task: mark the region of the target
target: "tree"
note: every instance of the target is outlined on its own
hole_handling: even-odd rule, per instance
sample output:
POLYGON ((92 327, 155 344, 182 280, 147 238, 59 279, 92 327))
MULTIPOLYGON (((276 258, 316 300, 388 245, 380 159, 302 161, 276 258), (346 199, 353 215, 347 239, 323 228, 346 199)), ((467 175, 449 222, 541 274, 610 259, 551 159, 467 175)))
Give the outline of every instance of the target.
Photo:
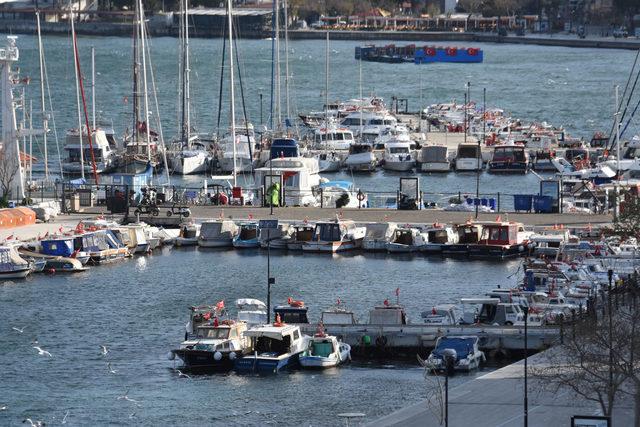
POLYGON ((19 164, 16 159, 14 159, 10 156, 5 155, 5 150, 0 150, 0 188, 1 192, 0 203, 1 206, 6 206, 11 193, 16 188, 12 188, 15 176, 18 172, 19 164))
POLYGON ((619 197, 623 200, 620 204, 620 212, 614 221, 614 233, 624 239, 631 237, 640 237, 640 198, 636 196, 626 193, 621 193, 619 197))
POLYGON ((624 394, 632 397, 635 404, 635 425, 640 427, 640 362, 637 357, 640 353, 640 311, 635 308, 638 294, 634 281, 632 286, 628 284, 626 288, 613 289, 612 298, 625 298, 629 303, 612 312, 610 329, 608 315, 596 322, 593 316, 586 320, 581 320, 571 326, 571 331, 564 336, 563 342, 544 353, 544 363, 531 370, 534 378, 538 379, 541 386, 547 388, 556 393, 560 390, 568 390, 577 396, 590 401, 597 402, 605 416, 610 415, 618 396, 624 394))

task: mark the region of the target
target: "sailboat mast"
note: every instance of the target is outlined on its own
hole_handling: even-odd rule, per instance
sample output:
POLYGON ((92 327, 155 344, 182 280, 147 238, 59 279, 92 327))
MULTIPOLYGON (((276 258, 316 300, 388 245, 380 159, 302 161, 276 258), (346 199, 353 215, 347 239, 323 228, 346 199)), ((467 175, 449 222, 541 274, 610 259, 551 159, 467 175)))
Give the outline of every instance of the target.
POLYGON ((32 170, 33 172, 33 123, 32 119, 33 109, 32 101, 30 99, 29 106, 29 180, 32 181, 33 179, 32 170))
POLYGON ((280 130, 281 122, 281 82, 280 59, 280 24, 279 20, 280 10, 280 5, 278 0, 275 0, 275 9, 276 13, 274 17, 275 21, 275 57, 276 55, 275 64, 275 84, 276 112, 276 128, 280 130))
POLYGON ((135 5, 134 20, 133 56, 133 103, 132 101, 133 115, 132 142, 136 143, 137 145, 139 138, 138 130, 139 116, 138 87, 139 83, 139 65, 138 40, 140 36, 139 31, 140 28, 139 23, 140 15, 138 1, 135 5))
POLYGON ((151 158, 150 127, 149 118, 148 89, 147 84, 146 51, 145 43, 146 35, 144 16, 144 10, 142 0, 138 1, 140 10, 139 14, 140 18, 140 25, 141 47, 142 52, 143 84, 144 116, 147 152, 147 160, 150 162, 151 158))
POLYGON ((38 38, 40 82, 40 90, 41 110, 43 118, 43 140, 44 160, 45 180, 49 180, 48 157, 47 138, 48 124, 48 120, 46 112, 44 82, 45 79, 44 74, 44 56, 41 33, 40 18, 39 11, 36 11, 37 29, 38 38))
MULTIPOLYGON (((328 93, 329 87, 329 33, 327 30, 326 35, 326 42, 325 65, 325 129, 327 133, 328 131, 329 122, 328 119, 329 97, 328 93)), ((326 140, 328 140, 326 133, 325 135, 326 140)))
POLYGON ((80 158, 80 166, 81 178, 85 179, 84 164, 84 153, 82 133, 81 101, 80 100, 80 78, 77 65, 78 61, 77 54, 77 49, 75 48, 76 42, 73 7, 70 7, 70 16, 72 36, 72 44, 74 59, 74 65, 76 85, 77 110, 78 120, 78 131, 80 158))
POLYGON ((186 127, 185 131, 188 145, 190 148, 190 132, 191 128, 190 115, 190 71, 189 48, 189 20, 188 18, 189 4, 188 0, 184 0, 185 4, 184 23, 184 47, 185 65, 184 63, 185 71, 185 92, 186 124, 185 122, 186 127))
POLYGON ((180 139, 183 147, 185 143, 185 124, 186 120, 185 89, 185 44, 184 29, 185 15, 186 13, 184 4, 185 0, 180 0, 180 15, 179 36, 180 44, 179 67, 179 86, 181 106, 179 119, 180 125, 180 139))
POLYGON ((95 90, 95 49, 92 45, 91 50, 91 62, 92 84, 92 129, 95 130, 96 128, 96 113, 95 90))
POLYGON ((362 88, 362 56, 360 56, 359 61, 359 90, 360 108, 359 106, 360 114, 360 136, 362 139, 363 125, 363 112, 364 104, 362 88))
MULTIPOLYGON (((233 150, 233 183, 234 187, 237 186, 237 180, 236 159, 237 155, 236 150, 236 140, 235 117, 235 103, 234 80, 234 68, 233 45, 233 29, 232 6, 232 0, 227 0, 228 10, 228 22, 229 54, 230 76, 230 108, 231 130, 231 135, 233 150)), ((247 122, 246 126, 248 126, 247 122)))
POLYGON ((615 87, 615 115, 616 137, 616 166, 617 178, 620 179, 620 119, 620 112, 619 91, 619 87, 617 84, 615 87))
POLYGON ((291 118, 290 108, 289 79, 289 59, 288 36, 288 5, 287 0, 284 0, 283 6, 284 12, 284 24, 285 46, 285 94, 286 116, 286 120, 291 118))

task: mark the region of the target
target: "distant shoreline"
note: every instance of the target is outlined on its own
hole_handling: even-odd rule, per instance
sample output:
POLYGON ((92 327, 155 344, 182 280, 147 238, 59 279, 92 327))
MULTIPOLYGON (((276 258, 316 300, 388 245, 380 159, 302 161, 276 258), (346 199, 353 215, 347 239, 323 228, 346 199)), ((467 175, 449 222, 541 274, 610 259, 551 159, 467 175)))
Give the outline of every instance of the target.
MULTIPOLYGON (((331 40, 344 40, 368 42, 385 41, 404 41, 418 44, 423 43, 449 42, 464 43, 500 43, 583 48, 599 48, 633 50, 640 50, 640 39, 617 39, 598 37, 581 39, 560 34, 556 35, 501 36, 494 34, 463 32, 426 32, 404 31, 373 31, 329 30, 331 40)), ((97 36, 114 36, 131 37, 131 24, 107 22, 80 22, 75 25, 78 34, 97 36)), ((36 34, 36 22, 29 20, 0 19, 0 32, 8 34, 36 34)), ((323 40, 326 36, 326 30, 288 30, 290 40, 323 40)), ((42 27, 42 34, 68 35, 71 30, 67 22, 43 22, 42 27)), ((178 29, 168 26, 155 25, 149 27, 149 35, 153 37, 178 37, 178 29)), ((195 38, 220 38, 221 28, 198 28, 191 34, 195 38)), ((260 39, 271 37, 270 30, 245 30, 239 33, 239 38, 260 39)))

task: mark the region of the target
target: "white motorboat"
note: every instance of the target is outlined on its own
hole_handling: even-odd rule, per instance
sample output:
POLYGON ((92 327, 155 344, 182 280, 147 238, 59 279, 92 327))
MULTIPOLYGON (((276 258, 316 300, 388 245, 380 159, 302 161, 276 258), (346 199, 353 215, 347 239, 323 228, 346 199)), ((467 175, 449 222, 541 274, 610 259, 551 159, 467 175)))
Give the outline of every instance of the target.
POLYGON ((479 340, 477 336, 442 336, 437 339, 435 348, 425 362, 425 366, 432 370, 441 371, 447 369, 445 358, 446 350, 452 351, 453 359, 453 370, 468 371, 476 369, 485 361, 485 356, 483 352, 479 350, 478 345, 479 340))
POLYGON ((259 236, 259 232, 258 223, 254 221, 247 221, 239 224, 239 231, 233 239, 233 247, 238 248, 260 248, 259 236))
POLYGON ((454 325, 458 323, 455 310, 455 304, 440 304, 435 306, 430 310, 422 312, 421 316, 424 322, 425 323, 432 326, 447 326, 454 325))
POLYGON ((187 328, 185 339, 180 345, 178 349, 172 350, 170 358, 179 357, 184 362, 184 368, 191 370, 230 370, 237 358, 249 353, 250 349, 249 340, 243 335, 247 329, 247 323, 228 319, 221 319, 221 307, 208 306, 191 307, 191 316, 187 328))
POLYGON ((239 373, 257 373, 270 374, 275 373, 298 366, 300 355, 308 348, 310 337, 303 335, 299 327, 294 325, 288 325, 282 322, 277 316, 274 324, 257 326, 246 331, 243 335, 250 340, 253 353, 237 359, 235 363, 235 370, 239 373))
POLYGON ((449 172, 451 169, 451 164, 448 157, 448 147, 444 145, 431 145, 427 146, 423 146, 420 151, 417 158, 417 169, 422 172, 449 172))
POLYGON ((399 172, 410 171, 415 165, 415 157, 410 146, 416 145, 410 141, 391 140, 385 144, 385 148, 382 165, 383 169, 393 171, 401 171, 399 172))
POLYGON ((284 203, 288 206, 315 206, 319 203, 313 193, 313 187, 320 185, 319 164, 317 158, 312 158, 296 156, 297 157, 276 157, 268 160, 263 167, 255 169, 255 180, 257 185, 269 187, 272 175, 282 177, 283 190, 284 194, 284 203))
POLYGON ((198 246, 203 247, 209 247, 213 248, 220 247, 233 247, 233 239, 238 232, 238 227, 233 221, 220 219, 216 220, 206 221, 201 224, 200 233, 197 242, 198 246))
POLYGON ((372 223, 366 225, 366 233, 361 247, 366 251, 386 251, 388 242, 393 238, 397 225, 397 224, 390 222, 384 222, 380 223, 372 223))
POLYGON ((421 229, 414 227, 398 227, 395 231, 391 240, 387 244, 387 251, 391 253, 403 253, 419 251, 427 242, 428 236, 421 229))
POLYGON ((313 136, 313 148, 327 151, 340 150, 348 150, 351 144, 355 143, 353 132, 347 128, 343 127, 338 127, 334 124, 330 124, 327 126, 315 129, 313 136))
POLYGON ((63 172, 71 174, 81 174, 83 167, 85 176, 93 173, 93 165, 95 164, 96 173, 107 173, 113 168, 116 157, 116 153, 112 148, 109 143, 104 130, 100 129, 94 130, 91 135, 92 141, 91 150, 87 136, 86 127, 83 126, 81 137, 77 129, 72 129, 67 131, 64 148, 66 156, 62 163, 63 172))
POLYGON ((32 271, 32 265, 27 261, 21 257, 14 246, 0 246, 0 280, 7 279, 22 279, 28 276, 32 271))
POLYGON ((354 172, 371 172, 375 171, 378 162, 373 152, 373 148, 371 144, 364 143, 359 143, 357 144, 352 144, 349 150, 349 154, 345 160, 344 164, 347 169, 354 172))
POLYGON ((483 164, 481 150, 480 146, 476 143, 463 143, 458 145, 458 147, 455 159, 455 169, 458 171, 476 171, 483 168, 483 164))
POLYGON ((303 244, 303 251, 308 252, 328 252, 332 253, 351 250, 361 247, 362 242, 366 233, 366 227, 358 226, 351 220, 341 220, 337 219, 333 221, 321 221, 316 223, 312 240, 303 244))
POLYGON ((569 240, 570 233, 565 230, 558 230, 553 232, 549 231, 534 234, 530 236, 530 240, 534 255, 541 256, 555 257, 559 252, 562 245, 569 240))
POLYGON ((110 229, 120 240, 123 243, 129 248, 130 253, 134 254, 147 253, 150 251, 150 244, 148 240, 143 226, 139 224, 129 224, 131 225, 121 226, 110 229))
POLYGON ((314 232, 314 225, 306 223, 301 223, 299 224, 292 224, 293 232, 290 239, 287 243, 287 249, 295 251, 301 251, 304 243, 312 240, 314 232))
POLYGON ((334 172, 338 172, 342 167, 343 163, 343 159, 337 152, 331 151, 333 152, 323 152, 317 155, 319 166, 319 172, 328 173, 334 172))
POLYGON ((181 226, 179 236, 175 238, 174 246, 194 246, 198 245, 198 239, 201 225, 197 224, 191 224, 187 225, 181 226))
POLYGON ((339 341, 335 336, 327 335, 322 327, 323 326, 319 326, 318 331, 309 341, 309 346, 300 356, 300 363, 303 368, 310 369, 321 369, 334 367, 347 362, 351 359, 350 353, 351 349, 350 345, 339 341))
POLYGON ((444 246, 457 244, 459 240, 459 234, 455 231, 453 227, 442 224, 435 223, 424 230, 427 236, 427 242, 422 246, 421 251, 429 253, 440 253, 444 246))

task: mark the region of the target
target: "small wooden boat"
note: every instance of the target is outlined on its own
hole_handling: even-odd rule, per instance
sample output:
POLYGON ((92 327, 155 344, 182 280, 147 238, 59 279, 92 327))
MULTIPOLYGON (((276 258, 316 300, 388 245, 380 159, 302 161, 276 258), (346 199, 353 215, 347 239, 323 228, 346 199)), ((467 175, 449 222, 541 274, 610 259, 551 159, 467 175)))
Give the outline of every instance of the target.
POLYGON ((234 237, 233 242, 233 246, 236 248, 256 248, 260 247, 258 222, 246 222, 239 225, 240 229, 238 234, 234 237))
POLYGON ((14 247, 10 246, 0 246, 0 280, 9 279, 22 279, 27 277, 32 271, 32 264, 21 257, 14 247))

